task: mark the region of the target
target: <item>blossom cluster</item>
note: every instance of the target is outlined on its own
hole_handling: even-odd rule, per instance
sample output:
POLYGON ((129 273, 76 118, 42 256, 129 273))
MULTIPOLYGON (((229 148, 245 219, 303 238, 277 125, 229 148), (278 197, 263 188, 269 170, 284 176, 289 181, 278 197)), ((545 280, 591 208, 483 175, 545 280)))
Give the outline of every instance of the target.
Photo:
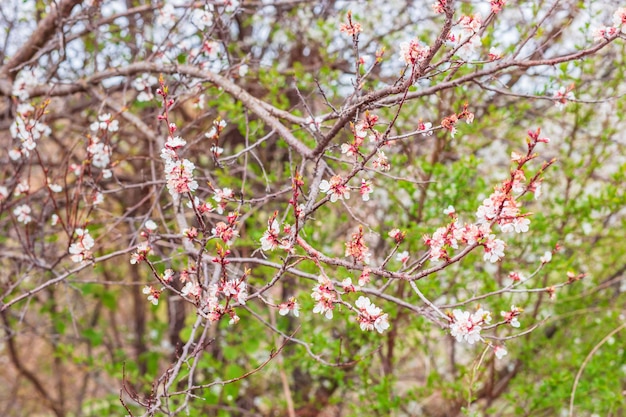
MULTIPOLYGON (((277 248, 280 248, 286 250, 291 251, 292 246, 287 238, 280 238, 280 226, 276 218, 276 212, 268 222, 268 227, 264 233, 260 240, 261 246, 262 251, 272 251, 277 248)), ((287 224, 285 227, 285 232, 289 233, 291 229, 287 224)))
POLYGON ((431 7, 436 14, 440 14, 444 13, 446 5, 447 5, 447 0, 436 0, 436 2, 432 4, 431 3, 431 7))
POLYGON ((346 18, 347 22, 340 25, 340 32, 343 32, 351 36, 355 36, 362 31, 362 28, 360 23, 356 22, 353 21, 351 11, 348 11, 346 18))
POLYGON ((214 12, 212 4, 207 4, 202 9, 198 8, 193 10, 191 17, 191 21, 201 32, 213 25, 213 14, 214 12))
POLYGON ((28 103, 21 103, 17 106, 15 119, 10 126, 9 130, 13 138, 19 140, 19 148, 10 150, 9 157, 13 160, 18 160, 23 156, 28 157, 31 151, 34 151, 39 140, 44 136, 48 136, 51 132, 50 127, 41 121, 47 104, 46 103, 37 109, 28 103))
POLYGON ((140 243, 137 247, 136 250, 131 256, 130 263, 134 265, 146 260, 152 249, 148 241, 140 243))
POLYGON ((515 328, 519 328, 520 327, 520 323, 517 318, 523 311, 524 310, 514 305, 512 305, 510 310, 508 311, 503 311, 501 312, 501 316, 503 317, 505 322, 515 328))
POLYGON ((154 305, 158 305, 159 299, 160 296, 163 290, 164 289, 157 289, 150 285, 150 286, 146 285, 143 289, 142 292, 147 295, 148 295, 147 300, 153 304, 154 305))
POLYGON ((384 313, 380 308, 375 306, 367 297, 360 296, 355 303, 355 305, 359 310, 358 320, 361 330, 366 331, 371 331, 375 329, 378 333, 382 333, 389 328, 388 314, 384 313))
MULTIPOLYGON (((506 187, 498 187, 489 197, 483 201, 482 205, 478 208, 476 214, 478 225, 490 224, 495 221, 500 227, 503 232, 510 232, 523 233, 529 230, 530 220, 520 212, 520 204, 506 189, 506 187)), ((521 170, 517 170, 514 175, 514 183, 512 184, 513 190, 520 190, 522 180, 524 174, 521 170)))
POLYGON ((338 300, 338 297, 333 284, 327 277, 319 275, 318 280, 318 284, 314 288, 311 296, 316 302, 316 303, 312 312, 322 314, 328 319, 333 319, 333 312, 335 304, 338 300))
POLYGON ((139 93, 135 99, 139 102, 146 102, 154 99, 154 96, 152 92, 152 87, 158 83, 157 78, 152 75, 146 74, 142 74, 140 77, 135 79, 132 84, 133 86, 139 93))
POLYGON ((594 40, 598 41, 603 40, 607 40, 619 35, 621 31, 621 33, 626 33, 626 7, 621 7, 616 10, 613 15, 613 26, 601 27, 594 30, 593 33, 594 40))
POLYGON ((98 115, 98 121, 94 121, 90 126, 90 130, 97 136, 88 136, 88 143, 87 150, 89 157, 89 161, 91 165, 101 170, 103 179, 111 178, 112 174, 110 167, 112 150, 106 138, 106 134, 119 131, 119 122, 112 117, 109 113, 98 115))
POLYGON ((365 243, 364 238, 363 227, 361 226, 358 231, 352 234, 351 239, 344 245, 346 246, 345 253, 345 257, 351 257, 357 262, 361 262, 364 264, 369 264, 371 254, 370 253, 368 248, 365 243))
POLYGON ((330 201, 334 203, 335 202, 340 199, 348 200, 350 197, 350 190, 349 185, 345 184, 345 180, 339 175, 334 175, 328 180, 321 180, 319 187, 320 191, 326 193, 330 197, 330 201))
POLYGON ((32 219, 31 215, 32 211, 31 207, 26 204, 23 204, 18 206, 13 210, 13 214, 16 216, 16 220, 20 223, 26 224, 31 223, 32 219))
POLYGON ((119 124, 118 120, 114 119, 110 113, 106 113, 98 115, 98 121, 94 121, 90 126, 90 130, 94 132, 102 131, 115 132, 119 131, 119 124))
POLYGON ((380 149, 378 149, 376 153, 376 157, 372 163, 373 168, 378 169, 381 171, 386 172, 390 170, 391 169, 391 165, 385 153, 385 152, 380 149))
POLYGON ((221 221, 216 223, 215 227, 212 228, 211 232, 213 236, 218 238, 228 245, 231 245, 234 240, 238 235, 238 233, 235 227, 237 224, 237 218, 239 217, 239 213, 235 212, 231 212, 227 217, 227 221, 225 222, 221 221))
MULTIPOLYGON (((448 313, 448 317, 451 321, 449 326, 451 335, 459 342, 464 342, 470 345, 482 340, 481 332, 492 320, 491 313, 479 307, 479 309, 473 313, 456 309, 452 313, 448 313)), ((513 305, 509 311, 502 311, 501 314, 504 319, 504 323, 508 324, 515 328, 519 328, 520 324, 517 318, 523 310, 513 305)), ((506 355, 507 351, 504 346, 487 343, 493 349, 495 356, 499 359, 506 355)))
POLYGON ((13 85, 12 91, 12 95, 16 97, 21 101, 24 101, 28 99, 30 95, 28 89, 34 87, 38 85, 39 81, 44 75, 43 71, 39 68, 34 68, 30 69, 24 69, 19 72, 13 85))
POLYGON ((190 298, 196 302, 200 310, 210 321, 216 322, 226 315, 230 317, 229 324, 235 324, 240 320, 236 314, 234 309, 231 305, 231 299, 242 305, 245 305, 248 295, 245 280, 245 275, 240 279, 229 279, 223 278, 218 283, 210 284, 204 291, 196 279, 191 278, 194 272, 186 270, 187 273, 181 273, 180 278, 181 282, 186 281, 181 291, 181 295, 190 298), (220 303, 221 298, 225 299, 225 303, 220 303))
POLYGON ((513 152, 511 156, 512 161, 517 165, 509 178, 497 186, 494 191, 478 208, 476 212, 477 223, 462 224, 457 220, 456 213, 452 205, 443 211, 452 217, 453 221, 447 226, 438 228, 432 236, 424 235, 424 242, 430 248, 429 256, 432 261, 442 259, 447 261, 451 258, 448 249, 459 249, 459 244, 470 245, 482 245, 484 249, 484 260, 494 263, 502 259, 504 255, 505 244, 492 233, 492 225, 497 224, 503 232, 526 233, 529 229, 530 221, 527 214, 521 214, 521 205, 514 194, 520 195, 527 191, 532 191, 537 197, 540 192, 540 180, 536 177, 531 179, 528 185, 523 169, 524 164, 534 157, 532 153, 535 146, 539 143, 547 143, 549 139, 540 137, 540 128, 535 131, 528 131, 528 153, 524 155, 513 152))
POLYGON ((467 224, 462 224, 455 220, 447 226, 438 228, 431 236, 425 235, 423 239, 426 245, 430 247, 429 254, 430 260, 435 261, 441 259, 447 261, 450 259, 449 249, 458 249, 460 243, 468 246, 478 244, 484 245, 484 260, 494 263, 497 262, 504 257, 504 250, 505 246, 504 242, 493 235, 489 224, 478 225, 473 223, 467 224))
POLYGON ((77 237, 76 241, 70 245, 69 250, 70 255, 71 253, 71 260, 77 263, 80 263, 92 257, 91 250, 95 244, 93 237, 89 234, 89 230, 81 228, 77 228, 74 232, 77 237))
POLYGON ((313 313, 323 314, 329 320, 333 318, 333 311, 335 308, 335 303, 338 300, 333 283, 326 277, 320 275, 317 279, 318 284, 313 289, 311 296, 316 302, 315 307, 313 307, 313 313))
MULTIPOLYGON (((166 269, 161 276, 157 276, 158 280, 169 289, 174 289, 175 279, 181 285, 180 294, 195 304, 205 317, 215 322, 226 316, 230 317, 230 324, 238 323, 239 319, 234 309, 233 301, 241 305, 246 303, 248 296, 246 278, 250 272, 247 268, 241 277, 233 279, 222 276, 216 283, 212 283, 205 287, 200 284, 197 267, 192 265, 180 271, 177 280, 175 271, 171 269, 166 269)), ((136 264, 140 262, 150 263, 148 256, 152 250, 148 241, 138 244, 136 252, 131 255, 131 264, 136 264)), ((146 285, 143 291, 147 296, 148 301, 158 306, 158 300, 165 288, 157 289, 151 285, 146 285)), ((225 258, 231 251, 218 248, 219 257, 213 260, 225 266, 228 262, 225 258)), ((149 236, 155 230, 146 221, 146 227, 149 236)), ((298 310, 296 304, 291 304, 290 310, 298 310)), ((297 316, 297 311, 293 313, 297 316)))
POLYGON ((572 84, 566 88, 562 86, 554 92, 553 97, 556 106, 559 110, 563 110, 568 101, 575 100, 575 96, 573 92, 574 85, 572 84))
MULTIPOLYGON (((199 214, 203 214, 213 212, 215 209, 212 204, 208 201, 200 200, 197 196, 193 196, 193 199, 188 200, 186 204, 188 208, 196 210, 199 214)), ((222 214, 223 212, 223 206, 222 208, 222 214)))
POLYGON ((213 199, 217 204, 216 210, 219 214, 223 214, 226 207, 230 199, 234 198, 234 192, 229 188, 226 187, 222 189, 214 189, 213 199))
POLYGON ((376 141, 379 133, 372 129, 378 121, 378 116, 366 112, 364 119, 355 124, 351 122, 350 126, 353 134, 353 141, 350 143, 344 143, 341 147, 341 152, 349 157, 358 155, 360 151, 360 148, 368 134, 368 131, 372 133, 373 141, 376 141))
POLYGON ((457 24, 457 28, 450 33, 447 40, 450 46, 457 49, 456 54, 467 61, 476 54, 482 43, 479 32, 482 26, 482 16, 478 13, 474 15, 463 15, 457 24))
POLYGON ((288 315, 286 314, 292 313, 294 317, 299 317, 299 305, 295 297, 290 297, 288 301, 280 304, 278 307, 279 309, 279 314, 283 316, 288 315))
MULTIPOLYGON (((357 320, 362 331, 371 331, 375 330, 379 333, 382 333, 390 327, 388 314, 384 313, 381 309, 373 304, 369 298, 363 296, 359 296, 355 303, 355 309, 358 313, 357 320)), ((338 293, 332 281, 325 276, 321 275, 318 278, 318 284, 313 288, 311 296, 316 302, 313 312, 324 315, 328 319, 332 319, 336 303, 346 303, 341 300, 338 293)), ((360 291, 360 288, 352 284, 351 278, 347 278, 341 282, 341 288, 344 294, 360 291)), ((289 303, 285 303, 280 305, 281 310, 280 314, 285 315, 290 311, 295 310, 294 315, 297 315, 297 305, 294 299, 290 299, 289 303)), ((362 277, 359 280, 359 284, 367 282, 362 277)), ((369 269, 365 268, 363 272, 369 274, 369 269)))
POLYGON ((305 124, 310 130, 314 132, 318 132, 320 130, 321 124, 323 120, 319 117, 314 118, 310 116, 305 119, 305 124))
POLYGON ((507 0, 491 0, 491 7, 492 13, 499 13, 505 5, 506 1, 507 0))
POLYGON ((400 46, 401 50, 401 59, 408 65, 414 66, 424 61, 427 57, 431 48, 422 44, 418 39, 414 39, 410 41, 402 43, 400 46))
POLYGON ((248 297, 247 287, 245 278, 249 272, 247 269, 241 278, 230 279, 222 278, 218 283, 210 284, 203 293, 198 284, 190 284, 193 290, 193 295, 199 302, 199 307, 202 312, 210 321, 215 322, 219 321, 223 316, 230 316, 229 324, 236 324, 240 319, 237 315, 231 301, 235 301, 241 305, 245 305, 248 297), (223 297, 225 303, 219 303, 223 297))
POLYGON ((474 118, 474 114, 468 110, 468 106, 467 102, 460 113, 455 113, 442 119, 441 123, 441 127, 449 131, 452 137, 454 138, 457 132, 457 123, 461 120, 465 120, 467 124, 473 123, 474 118))
POLYGON ((193 192, 197 189, 198 185, 193 176, 193 171, 196 167, 189 159, 181 158, 178 154, 179 150, 186 144, 185 140, 178 136, 169 136, 167 141, 161 151, 161 157, 165 162, 164 171, 168 190, 175 199, 179 198, 179 195, 193 192))
POLYGON ((216 159, 223 153, 224 149, 218 146, 219 138, 221 133, 227 125, 226 121, 220 118, 213 121, 213 125, 211 129, 204 135, 214 143, 211 146, 211 152, 216 159))
POLYGON ((455 309, 449 317, 451 321, 450 326, 451 335, 459 342, 465 342, 471 345, 482 339, 480 333, 484 325, 491 323, 491 313, 480 308, 472 314, 470 312, 457 309, 455 309))

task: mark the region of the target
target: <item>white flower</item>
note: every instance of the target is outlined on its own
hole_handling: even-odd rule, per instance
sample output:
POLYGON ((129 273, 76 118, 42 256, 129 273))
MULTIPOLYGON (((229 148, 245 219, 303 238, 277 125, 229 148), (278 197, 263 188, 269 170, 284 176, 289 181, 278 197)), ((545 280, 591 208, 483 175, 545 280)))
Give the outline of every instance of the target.
POLYGON ((470 345, 481 339, 480 332, 482 329, 481 325, 487 321, 483 320, 490 317, 488 313, 480 310, 471 316, 469 312, 456 309, 453 312, 453 321, 450 325, 450 331, 452 336, 456 338, 457 342, 466 342, 470 345))
POLYGON ((408 251, 405 251, 397 253, 396 257, 397 258, 395 259, 403 264, 407 263, 409 258, 409 253, 408 251))
POLYGON ((292 312, 293 316, 298 317, 299 317, 299 305, 297 301, 294 297, 291 297, 288 302, 282 303, 279 306, 279 314, 283 316, 287 315, 290 311, 292 312))
POLYGON ((502 54, 501 50, 495 47, 491 47, 489 51, 489 58, 491 61, 498 60, 502 58, 502 54))
POLYGON ((26 224, 30 223, 32 221, 32 217, 30 215, 32 210, 31 209, 28 205, 24 204, 16 207, 13 212, 13 214, 17 217, 17 221, 21 223, 26 224))
POLYGON ((382 310, 374 305, 367 297, 360 296, 355 303, 355 305, 359 310, 358 322, 359 321, 361 330, 366 331, 376 330, 377 332, 382 333, 389 328, 388 314, 382 312, 382 310))
POLYGON ((222 0, 224 7, 224 11, 227 13, 231 13, 235 11, 239 6, 239 1, 237 0, 222 0))
POLYGON ((212 26, 213 22, 213 16, 212 11, 209 7, 205 6, 204 9, 195 9, 191 16, 191 20, 194 25, 197 26, 200 31, 204 31, 208 27, 212 26))
POLYGON ((135 79, 132 84, 135 89, 139 91, 143 91, 158 83, 158 82, 157 78, 151 75, 144 74, 139 78, 135 79))
POLYGON ((144 227, 150 231, 152 231, 156 230, 158 226, 157 225, 154 221, 150 219, 151 220, 146 221, 144 225, 144 227))
POLYGON ((505 245, 503 241, 499 239, 495 239, 495 235, 489 235, 487 240, 484 245, 485 252, 484 253, 484 260, 492 263, 496 263, 505 256, 504 251, 505 245))
POLYGON ((613 15, 614 27, 619 28, 621 28, 622 32, 626 33, 626 7, 621 7, 616 10, 613 15))
POLYGON ((218 203, 222 201, 224 199, 228 199, 233 197, 234 195, 233 191, 229 188, 224 188, 222 189, 217 189, 215 190, 215 194, 213 197, 214 201, 218 202, 218 203))
POLYGON ((142 292, 147 295, 148 295, 147 300, 151 302, 154 305, 158 305, 159 299, 160 291, 155 289, 151 286, 146 285, 143 289, 142 292))
POLYGON ((11 149, 8 154, 9 154, 9 158, 13 161, 17 161, 17 160, 21 159, 22 154, 19 150, 15 149, 11 149))
POLYGON ((104 169, 108 166, 110 162, 111 148, 107 145, 99 140, 99 139, 95 137, 91 139, 91 140, 87 150, 91 156, 91 164, 96 167, 104 169))
POLYGON ((330 181, 326 180, 321 181, 319 185, 320 191, 330 196, 330 201, 334 203, 339 199, 349 200, 350 196, 350 191, 348 185, 343 184, 343 180, 340 176, 336 175, 331 177, 330 181))
POLYGON ((409 42, 404 42, 400 45, 401 51, 401 61, 403 61, 408 65, 415 65, 420 62, 424 60, 427 56, 429 52, 429 48, 427 46, 423 46, 418 40, 414 39, 409 42))
POLYGON ((17 77, 13 85, 12 95, 23 101, 27 100, 29 97, 28 89, 37 85, 39 81, 39 79, 43 77, 44 73, 42 69, 36 68, 31 69, 33 70, 23 70, 19 72, 17 77))
POLYGON ((212 145, 210 149, 211 153, 217 157, 219 157, 224 151, 225 150, 221 147, 214 145, 212 145))
POLYGON ((209 131, 205 133, 205 138, 206 136, 209 140, 210 139, 214 140, 218 138, 217 130, 216 127, 213 126, 209 131))
POLYGON ((542 257, 541 256, 540 260, 543 264, 548 263, 552 260, 552 252, 550 251, 546 251, 542 257))
POLYGON ((171 269, 166 269, 163 274, 163 281, 167 283, 170 283, 172 280, 174 275, 174 271, 171 269))
POLYGON ((364 179, 362 179, 361 184, 360 191, 359 189, 363 201, 369 201, 370 199, 370 194, 372 194, 373 190, 371 181, 364 179))
POLYGON ((524 217, 519 217, 514 220, 512 224, 513 224, 516 233, 524 233, 528 231, 529 229, 530 220, 528 218, 524 217))
POLYGON ((80 240, 82 244, 85 249, 92 249, 95 244, 94 238, 90 236, 89 231, 89 230, 80 228, 75 230, 76 235, 79 236, 80 240))
POLYGON ((181 293, 183 296, 187 296, 191 295, 192 296, 199 297, 201 294, 201 289, 199 285, 190 281, 182 288, 181 293))
POLYGON ((55 193, 58 193, 62 191, 63 190, 62 186, 57 184, 53 184, 49 183, 48 186, 51 191, 55 193))
POLYGON ((102 193, 101 192, 97 192, 92 196, 93 205, 97 205, 101 204, 104 200, 104 197, 102 193))
POLYGON ((481 308, 479 308, 476 312, 472 314, 472 320, 477 323, 482 323, 489 324, 492 320, 491 313, 481 308))
POLYGON ((390 327, 388 320, 388 314, 385 313, 380 316, 375 320, 374 325, 375 329, 380 333, 382 334, 384 331, 390 327))
POLYGON ((139 244, 138 244, 136 249, 137 249, 131 256, 130 263, 134 265, 146 259, 147 255, 151 252, 151 248, 148 242, 143 242, 139 244))
POLYGON ((72 261, 79 263, 90 257, 91 255, 90 249, 94 247, 95 241, 90 235, 87 229, 78 228, 74 231, 78 239, 70 245, 69 252, 72 256, 71 257, 72 261))
POLYGON ((174 7, 171 3, 166 3, 157 13, 156 21, 157 25, 161 26, 170 27, 176 22, 177 18, 174 7))
POLYGON ((311 131, 315 132, 319 131, 322 122, 322 118, 320 117, 313 118, 309 116, 305 120, 305 122, 308 127, 311 131))
POLYGON ((19 182, 15 188, 15 191, 12 193, 17 196, 28 193, 30 191, 30 187, 27 180, 24 180, 19 182))
POLYGON ((111 132, 116 132, 119 128, 119 122, 116 120, 112 120, 112 117, 110 113, 106 113, 98 116, 99 121, 94 122, 90 125, 90 129, 95 132, 99 130, 107 130, 111 132))
POLYGON ((213 41, 205 41, 203 45, 203 50, 208 57, 208 58, 213 59, 217 58, 218 55, 220 51, 220 46, 217 42, 213 41))
POLYGON ((348 143, 343 143, 341 146, 341 153, 344 154, 349 157, 356 155, 354 146, 348 143))
POLYGON ((314 313, 324 314, 326 318, 330 320, 331 319, 333 318, 333 310, 325 304, 318 302, 315 306, 313 310, 313 314, 314 313))
POLYGON ((168 149, 175 150, 179 148, 181 148, 186 145, 186 141, 181 137, 180 136, 176 136, 174 137, 170 136, 167 141, 165 145, 168 149))
POLYGON ((261 236, 260 242, 262 246, 262 251, 272 251, 279 246, 280 242, 278 236, 280 232, 280 228, 278 222, 274 219, 269 226, 262 237, 261 236))
POLYGON ((501 359, 508 354, 507 350, 502 346, 499 345, 494 347, 494 353, 497 359, 501 359))
POLYGON ((430 136, 431 136, 435 133, 432 129, 433 124, 430 122, 420 122, 419 126, 418 124, 418 129, 424 133, 421 133, 423 137, 430 136))

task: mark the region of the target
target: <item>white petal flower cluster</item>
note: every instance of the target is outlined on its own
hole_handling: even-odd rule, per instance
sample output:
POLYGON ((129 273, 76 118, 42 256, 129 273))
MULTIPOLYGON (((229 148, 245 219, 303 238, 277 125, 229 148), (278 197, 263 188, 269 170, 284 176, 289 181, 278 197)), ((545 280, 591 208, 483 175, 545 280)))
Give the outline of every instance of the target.
POLYGON ((375 329, 377 332, 382 334, 385 330, 389 328, 388 315, 379 308, 374 305, 368 297, 360 296, 358 300, 355 302, 355 306, 359 309, 359 314, 358 321, 359 321, 361 330, 366 331, 371 331, 375 329))
POLYGON ((20 148, 12 159, 19 159, 20 155, 29 156, 31 151, 35 149, 37 145, 37 141, 43 136, 48 136, 51 132, 51 128, 35 117, 35 108, 31 105, 27 103, 22 103, 17 106, 16 116, 9 129, 12 137, 20 141, 20 148))
POLYGON ((69 253, 72 255, 71 258, 73 262, 80 263, 89 258, 91 255, 90 249, 92 249, 95 243, 94 239, 90 235, 87 229, 78 228, 74 231, 78 239, 69 247, 69 253))
POLYGON ((179 195, 195 191, 199 185, 193 177, 193 171, 196 165, 187 159, 180 158, 176 152, 186 144, 186 141, 179 137, 170 137, 161 151, 161 157, 165 162, 164 171, 168 190, 174 198, 178 198, 179 195))
POLYGON ((453 311, 452 322, 450 325, 450 331, 452 336, 455 337, 458 342, 465 342, 471 345, 482 339, 480 334, 483 325, 491 322, 491 313, 482 309, 478 309, 475 313, 471 314, 467 311, 457 309, 453 311))

